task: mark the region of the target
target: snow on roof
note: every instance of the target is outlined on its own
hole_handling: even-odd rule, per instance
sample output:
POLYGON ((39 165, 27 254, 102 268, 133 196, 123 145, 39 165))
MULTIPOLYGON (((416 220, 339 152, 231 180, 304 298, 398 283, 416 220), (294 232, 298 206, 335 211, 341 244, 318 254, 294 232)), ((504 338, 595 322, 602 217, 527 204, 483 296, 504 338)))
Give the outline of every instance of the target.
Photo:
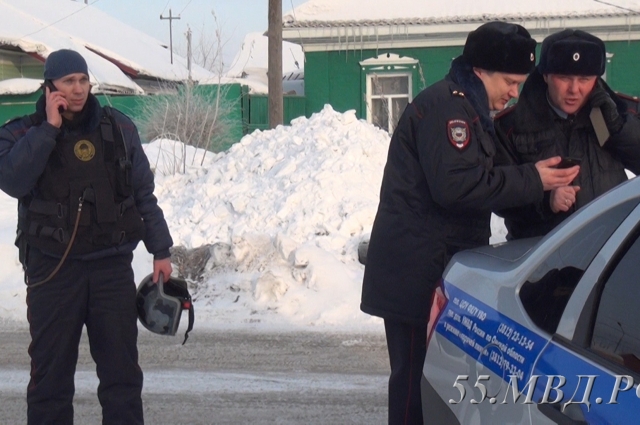
MULTIPOLYGON (((131 27, 90 5, 65 0, 0 0, 0 44, 17 47, 23 51, 45 58, 53 51, 63 48, 73 49, 81 53, 88 63, 91 78, 97 89, 109 89, 137 93, 144 91, 121 70, 126 69, 131 75, 170 81, 180 81, 188 78, 186 59, 174 54, 174 64, 170 64, 170 52, 161 42, 136 29, 131 27)), ((211 78, 212 74, 200 67, 192 66, 192 78, 196 80, 211 78)))
POLYGON ((540 0, 536 1, 474 0, 460 0, 438 1, 412 0, 310 0, 283 15, 284 27, 316 27, 344 25, 348 23, 362 25, 379 25, 383 24, 402 25, 420 25, 432 23, 479 22, 494 20, 506 20, 515 21, 527 19, 538 19, 564 17, 586 17, 640 15, 640 0, 616 0, 612 3, 595 0, 540 0))
MULTIPOLYGON (((236 55, 227 74, 228 77, 241 77, 243 72, 248 73, 253 69, 263 69, 268 67, 268 37, 261 33, 257 32, 253 32, 246 35, 240 50, 236 55)), ((284 74, 304 67, 304 55, 300 46, 283 40, 282 53, 283 51, 283 59, 282 63, 283 73, 284 74)))
MULTIPOLYGON (((249 86, 251 93, 268 93, 268 79, 267 75, 268 65, 268 37, 259 32, 254 32, 246 35, 240 50, 236 55, 231 65, 230 69, 226 72, 226 77, 234 79, 241 84, 249 86)), ((301 46, 283 40, 282 52, 283 88, 285 92, 289 91, 286 86, 293 80, 300 81, 296 79, 300 74, 304 67, 304 54, 301 46)), ((302 88, 293 88, 297 93, 302 91, 302 88)))
POLYGON ((11 95, 26 94, 33 93, 41 88, 42 84, 42 80, 39 80, 27 78, 15 78, 11 79, 0 81, 0 93, 4 95, 11 95))

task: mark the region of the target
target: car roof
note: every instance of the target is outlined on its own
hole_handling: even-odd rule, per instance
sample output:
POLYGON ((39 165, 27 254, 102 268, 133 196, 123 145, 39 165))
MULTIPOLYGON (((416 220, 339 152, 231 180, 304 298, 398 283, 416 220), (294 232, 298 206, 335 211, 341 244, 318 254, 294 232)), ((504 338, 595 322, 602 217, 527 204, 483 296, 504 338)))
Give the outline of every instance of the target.
POLYGON ((618 205, 633 199, 640 199, 640 179, 635 177, 614 188, 590 202, 555 228, 550 233, 543 237, 530 238, 510 241, 498 244, 480 247, 458 253, 454 256, 455 260, 464 263, 468 266, 473 267, 488 268, 498 271, 504 268, 511 269, 514 263, 520 262, 532 252, 536 246, 545 244, 556 245, 571 235, 586 223, 591 221, 606 211, 618 205))

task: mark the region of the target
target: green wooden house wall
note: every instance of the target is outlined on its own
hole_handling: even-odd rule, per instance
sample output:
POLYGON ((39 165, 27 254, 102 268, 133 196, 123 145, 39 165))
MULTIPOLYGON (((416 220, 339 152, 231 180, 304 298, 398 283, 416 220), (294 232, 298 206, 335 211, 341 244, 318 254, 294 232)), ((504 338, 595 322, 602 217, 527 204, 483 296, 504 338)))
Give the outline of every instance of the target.
MULTIPOLYGON (((4 123, 10 119, 33 113, 35 110, 35 104, 42 92, 38 91, 34 93, 26 95, 4 95, 0 96, 0 123, 4 123)), ((232 106, 230 114, 228 118, 230 123, 229 145, 240 140, 244 134, 243 127, 243 117, 241 108, 242 88, 240 84, 228 84, 222 92, 226 102, 230 102, 232 106)), ((150 96, 130 96, 124 95, 120 96, 100 94, 96 96, 102 105, 110 105, 131 117, 134 122, 138 121, 141 115, 145 102, 149 101, 150 96)), ((217 90, 217 86, 213 85, 203 85, 195 88, 196 91, 202 91, 205 96, 210 96, 217 90)), ((157 95, 160 96, 172 96, 170 95, 157 95)))
MULTIPOLYGON (((268 95, 264 94, 249 94, 249 87, 243 86, 242 106, 243 126, 244 134, 248 134, 257 129, 262 130, 269 129, 268 95)), ((283 125, 289 125, 293 119, 301 116, 305 116, 305 110, 306 98, 303 96, 297 96, 285 95, 283 99, 283 125)))
MULTIPOLYGON (((419 78, 413 80, 413 92, 414 96, 427 86, 443 78, 448 72, 451 60, 462 53, 462 46, 452 47, 408 48, 368 50, 309 52, 305 53, 305 80, 306 112, 307 116, 319 111, 328 103, 336 110, 342 112, 354 108, 359 118, 366 119, 366 101, 364 97, 362 81, 365 76, 359 62, 386 53, 390 53, 419 60, 419 78)), ((640 80, 637 76, 640 72, 640 41, 606 42, 607 52, 613 54, 607 65, 607 81, 613 89, 630 95, 640 96, 640 80)))
POLYGON ((614 90, 634 96, 640 96, 640 41, 617 41, 613 42, 606 42, 607 53, 614 54, 608 61, 606 74, 607 82, 614 90))
POLYGON ((343 112, 350 109, 355 109, 358 117, 366 119, 366 102, 362 88, 362 82, 366 75, 362 72, 360 61, 377 57, 382 54, 390 53, 419 60, 418 78, 413 81, 413 92, 414 96, 427 86, 444 77, 448 70, 451 60, 462 53, 462 47, 437 47, 426 49, 419 48, 407 49, 392 49, 315 52, 309 52, 305 54, 305 84, 306 110, 307 116, 322 109, 328 102, 335 110, 343 112))

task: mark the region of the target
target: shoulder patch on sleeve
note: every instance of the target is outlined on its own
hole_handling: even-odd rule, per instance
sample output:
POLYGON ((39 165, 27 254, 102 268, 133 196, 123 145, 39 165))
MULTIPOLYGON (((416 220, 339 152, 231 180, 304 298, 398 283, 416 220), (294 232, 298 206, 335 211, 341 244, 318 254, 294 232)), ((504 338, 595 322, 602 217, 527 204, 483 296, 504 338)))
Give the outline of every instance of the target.
POLYGON ((471 137, 469 125, 465 120, 457 119, 447 121, 447 132, 448 138, 451 144, 457 149, 461 151, 465 149, 468 145, 470 141, 471 137))

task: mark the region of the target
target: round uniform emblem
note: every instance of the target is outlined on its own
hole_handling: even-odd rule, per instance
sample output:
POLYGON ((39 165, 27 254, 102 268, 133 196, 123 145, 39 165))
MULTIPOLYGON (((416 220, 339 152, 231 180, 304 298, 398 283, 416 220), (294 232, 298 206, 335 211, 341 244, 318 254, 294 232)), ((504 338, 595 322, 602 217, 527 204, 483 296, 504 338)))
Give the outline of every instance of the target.
POLYGON ((74 148, 74 152, 77 158, 85 162, 90 161, 94 157, 95 153, 95 148, 93 144, 88 140, 80 140, 75 144, 74 148))
POLYGON ((580 56, 580 55, 577 51, 575 54, 574 52, 573 59, 573 60, 577 62, 578 60, 579 62, 580 56))

